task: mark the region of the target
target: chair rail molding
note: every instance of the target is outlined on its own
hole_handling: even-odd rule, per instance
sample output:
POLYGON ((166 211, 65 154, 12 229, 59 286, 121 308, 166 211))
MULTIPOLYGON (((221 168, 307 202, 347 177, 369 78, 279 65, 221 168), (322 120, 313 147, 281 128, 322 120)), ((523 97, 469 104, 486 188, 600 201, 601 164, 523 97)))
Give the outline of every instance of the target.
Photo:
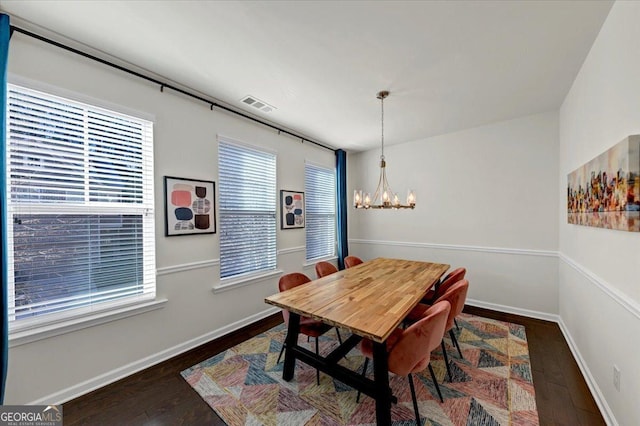
POLYGON ((278 250, 277 251, 277 256, 290 254, 294 253, 307 251, 305 246, 297 246, 295 247, 291 247, 278 250))
POLYGON ((637 318, 640 319, 640 304, 629 297, 629 296, 617 289, 609 283, 592 272, 560 251, 559 257, 562 261, 584 276, 589 281, 598 287, 602 291, 614 300, 637 318))
POLYGON ((544 250, 494 247, 428 243, 419 242, 386 241, 382 240, 350 239, 349 244, 379 245, 446 250, 470 251, 477 252, 494 253, 518 255, 550 257, 554 257, 558 258, 578 272, 623 307, 635 316, 640 319, 640 304, 632 299, 627 295, 617 289, 609 283, 578 263, 562 252, 550 250, 544 250))
POLYGON ((188 263, 181 264, 158 268, 157 267, 156 272, 157 276, 169 275, 170 274, 187 271, 199 269, 215 267, 219 266, 220 262, 219 258, 216 259, 213 259, 188 263))
MULTIPOLYGON (((217 267, 220 265, 220 259, 218 258, 206 260, 180 264, 157 268, 156 271, 157 276, 161 276, 193 270, 217 267)), ((278 250, 277 253, 278 256, 291 254, 306 251, 306 246, 298 246, 278 250)))
POLYGON ((386 241, 382 240, 350 239, 348 243, 353 244, 382 245, 421 248, 426 248, 446 250, 471 251, 493 253, 536 256, 551 257, 558 257, 558 251, 548 250, 527 249, 513 248, 506 248, 486 246, 455 245, 451 244, 442 244, 418 242, 386 241))

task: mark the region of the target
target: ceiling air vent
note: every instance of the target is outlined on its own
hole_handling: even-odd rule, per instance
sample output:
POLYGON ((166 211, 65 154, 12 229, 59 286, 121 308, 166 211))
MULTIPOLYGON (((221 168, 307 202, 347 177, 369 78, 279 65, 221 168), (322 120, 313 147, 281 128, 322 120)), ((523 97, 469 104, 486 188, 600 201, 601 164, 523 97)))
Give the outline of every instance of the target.
POLYGON ((263 112, 267 113, 271 112, 277 108, 270 105, 265 102, 260 100, 253 96, 249 95, 244 98, 241 101, 246 104, 263 112))

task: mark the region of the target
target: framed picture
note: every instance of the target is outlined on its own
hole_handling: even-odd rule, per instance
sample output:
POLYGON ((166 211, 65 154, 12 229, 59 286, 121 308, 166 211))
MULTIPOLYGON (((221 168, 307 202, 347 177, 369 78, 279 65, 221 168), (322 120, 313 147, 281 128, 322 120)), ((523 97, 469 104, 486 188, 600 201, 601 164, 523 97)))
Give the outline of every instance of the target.
POLYGON ((633 232, 640 232, 640 135, 631 135, 571 173, 567 176, 567 217, 570 224, 589 226, 633 232))
POLYGON ((165 236, 173 236, 199 234, 211 234, 216 232, 215 211, 215 182, 166 176, 164 180, 165 200, 165 236))
POLYGON ((288 229, 305 228, 305 209, 304 192, 282 190, 280 191, 281 223, 281 229, 288 229))

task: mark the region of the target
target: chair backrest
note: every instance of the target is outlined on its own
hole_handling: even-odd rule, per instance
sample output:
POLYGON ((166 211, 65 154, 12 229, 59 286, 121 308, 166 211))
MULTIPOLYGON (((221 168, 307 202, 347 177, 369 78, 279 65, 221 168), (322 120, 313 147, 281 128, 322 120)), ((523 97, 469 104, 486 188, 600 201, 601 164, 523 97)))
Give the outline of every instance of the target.
MULTIPOLYGON (((300 285, 311 281, 311 279, 303 273, 295 272, 283 275, 279 280, 278 286, 280 292, 296 287, 300 285)), ((286 310, 282 310, 283 317, 285 325, 288 324, 289 316, 289 312, 286 310)))
POLYGON ((449 330, 453 327, 455 317, 461 313, 464 307, 468 290, 469 281, 465 280, 460 280, 449 288, 443 295, 436 299, 435 303, 442 301, 447 301, 450 303, 451 307, 445 328, 445 332, 449 330))
POLYGON ((395 374, 405 376, 409 373, 421 371, 429 365, 431 351, 440 346, 445 330, 445 326, 451 307, 448 301, 442 301, 435 304, 429 308, 421 319, 403 331, 402 335, 390 350, 388 356, 388 369, 395 374))
POLYGON ((344 260, 345 268, 349 268, 357 265, 363 263, 363 260, 355 256, 346 256, 344 260))
POLYGON ((438 299, 441 296, 448 290, 451 286, 459 281, 464 279, 466 274, 466 268, 460 267, 446 275, 442 282, 438 287, 438 289, 435 294, 434 300, 438 299))
POLYGON ((318 278, 321 278, 328 275, 329 275, 339 271, 338 270, 332 263, 325 261, 321 261, 316 263, 315 267, 315 271, 318 278))

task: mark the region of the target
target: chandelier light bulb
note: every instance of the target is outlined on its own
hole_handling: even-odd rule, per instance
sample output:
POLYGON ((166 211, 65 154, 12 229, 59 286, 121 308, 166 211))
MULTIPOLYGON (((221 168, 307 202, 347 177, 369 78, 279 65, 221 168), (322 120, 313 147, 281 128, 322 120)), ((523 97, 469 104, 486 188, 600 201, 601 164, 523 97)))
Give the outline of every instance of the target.
POLYGON ((407 204, 412 207, 415 206, 416 200, 415 194, 413 190, 409 190, 408 192, 407 199, 407 204))
POLYGON ((359 208, 362 206, 362 191, 360 190, 355 190, 354 193, 354 207, 359 208))

